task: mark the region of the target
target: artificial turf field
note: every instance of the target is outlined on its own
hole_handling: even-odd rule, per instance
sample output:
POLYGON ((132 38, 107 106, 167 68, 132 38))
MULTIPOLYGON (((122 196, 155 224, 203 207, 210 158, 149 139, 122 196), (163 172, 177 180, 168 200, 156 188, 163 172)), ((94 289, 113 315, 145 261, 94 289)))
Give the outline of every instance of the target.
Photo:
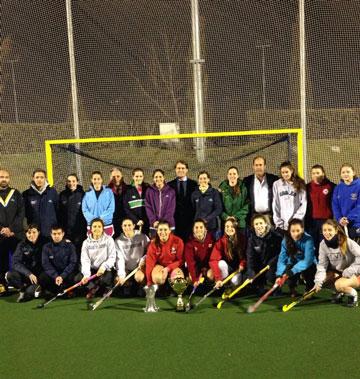
POLYGON ((213 307, 218 297, 209 298, 198 309, 187 314, 174 312, 176 298, 157 299, 156 303, 162 309, 157 313, 144 313, 145 298, 111 298, 95 311, 88 311, 85 299, 58 300, 44 309, 35 309, 43 300, 34 300, 28 303, 16 304, 16 295, 0 298, 1 337, 0 348, 0 378, 244 378, 248 377, 263 378, 273 377, 282 378, 332 378, 339 377, 360 378, 359 365, 359 310, 329 303, 330 291, 324 290, 315 299, 307 301, 283 314, 281 306, 292 301, 287 297, 271 298, 252 314, 245 313, 247 306, 256 301, 256 297, 238 297, 231 303, 226 303, 220 311, 213 307))

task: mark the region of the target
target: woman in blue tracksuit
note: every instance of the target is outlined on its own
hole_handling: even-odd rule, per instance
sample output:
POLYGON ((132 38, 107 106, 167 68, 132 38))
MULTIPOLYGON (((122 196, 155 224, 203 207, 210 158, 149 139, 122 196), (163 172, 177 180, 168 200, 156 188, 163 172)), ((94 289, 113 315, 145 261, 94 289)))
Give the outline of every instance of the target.
POLYGON ((88 233, 90 230, 90 225, 93 219, 100 218, 104 223, 104 233, 112 237, 114 233, 113 220, 113 216, 115 209, 115 202, 112 190, 103 186, 103 179, 102 174, 98 171, 94 171, 91 175, 91 184, 90 189, 86 192, 82 202, 82 211, 88 226, 88 233))
POLYGON ((338 223, 344 227, 347 227, 349 236, 352 239, 358 242, 360 238, 360 179, 355 176, 355 171, 352 165, 348 164, 343 164, 340 171, 341 179, 340 183, 335 187, 332 200, 332 205, 334 216, 338 223))
POLYGON ((314 285, 314 278, 316 270, 316 262, 313 239, 309 234, 305 233, 303 221, 298 219, 292 219, 289 223, 289 228, 281 244, 281 249, 277 264, 276 276, 277 276, 276 282, 281 287, 287 279, 292 298, 297 296, 296 287, 300 274, 306 283, 306 291, 310 290, 314 285))

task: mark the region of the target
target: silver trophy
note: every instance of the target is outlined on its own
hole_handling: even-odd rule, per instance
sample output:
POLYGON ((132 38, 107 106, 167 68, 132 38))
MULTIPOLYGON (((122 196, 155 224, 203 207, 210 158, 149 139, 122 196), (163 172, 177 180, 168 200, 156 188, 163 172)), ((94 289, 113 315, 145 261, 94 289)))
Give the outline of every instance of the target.
POLYGON ((150 313, 157 312, 159 309, 160 308, 156 306, 155 299, 155 294, 158 288, 158 286, 156 285, 152 285, 150 286, 145 286, 144 288, 146 295, 146 305, 144 309, 143 307, 144 312, 148 312, 150 313))

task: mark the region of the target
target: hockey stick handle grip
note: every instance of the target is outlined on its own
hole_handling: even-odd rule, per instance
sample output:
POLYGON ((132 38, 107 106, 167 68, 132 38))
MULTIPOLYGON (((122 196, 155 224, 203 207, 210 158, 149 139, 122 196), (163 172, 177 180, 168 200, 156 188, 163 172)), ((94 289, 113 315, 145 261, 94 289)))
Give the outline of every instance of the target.
MULTIPOLYGON (((62 295, 67 293, 67 292, 71 291, 76 288, 82 285, 82 281, 80 281, 78 282, 72 286, 66 289, 62 292, 62 295)), ((97 277, 97 274, 95 274, 93 275, 88 278, 88 282, 91 281, 97 277)))

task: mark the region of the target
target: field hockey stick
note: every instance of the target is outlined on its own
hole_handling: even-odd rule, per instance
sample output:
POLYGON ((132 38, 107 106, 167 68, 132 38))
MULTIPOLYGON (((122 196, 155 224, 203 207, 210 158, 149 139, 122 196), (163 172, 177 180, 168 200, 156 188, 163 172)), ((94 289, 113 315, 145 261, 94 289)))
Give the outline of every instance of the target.
MULTIPOLYGON (((97 309, 103 302, 111 296, 113 292, 120 284, 120 283, 118 280, 117 283, 99 300, 94 304, 89 304, 89 309, 93 310, 93 311, 97 309)), ((121 285, 121 286, 130 278, 135 275, 135 273, 140 269, 137 267, 132 271, 125 277, 124 281, 121 285)))
POLYGON ((193 288, 192 292, 191 292, 187 303, 185 308, 187 312, 191 309, 191 299, 194 294, 196 290, 199 286, 201 284, 204 282, 204 278, 201 276, 198 282, 198 285, 193 287, 193 288))
POLYGON ((314 287, 313 289, 305 293, 300 297, 291 303, 282 307, 283 312, 287 312, 288 311, 298 304, 307 299, 311 297, 316 291, 316 290, 314 287))
POLYGON ((247 313, 252 313, 270 296, 280 285, 276 283, 275 283, 270 290, 265 293, 255 304, 249 306, 247 310, 247 313))
MULTIPOLYGON (((210 291, 206 294, 195 304, 193 309, 197 308, 201 303, 205 301, 208 296, 209 298, 209 296, 220 288, 215 285, 210 291)), ((223 285, 229 281, 236 275, 239 273, 239 269, 231 274, 222 281, 222 285, 223 285)))
POLYGON ((271 266, 267 265, 252 278, 249 278, 244 281, 244 283, 243 283, 232 291, 229 295, 227 295, 224 293, 223 292, 222 299, 217 305, 217 309, 221 309, 223 303, 230 299, 243 289, 245 287, 256 279, 265 272, 271 268, 269 267, 271 266))
MULTIPOLYGON (((58 298, 73 290, 78 287, 82 286, 83 285, 82 280, 72 286, 59 293, 55 296, 46 302, 38 305, 37 308, 43 308, 58 298)), ((88 278, 88 281, 90 281, 96 278, 97 277, 96 273, 88 278)))

